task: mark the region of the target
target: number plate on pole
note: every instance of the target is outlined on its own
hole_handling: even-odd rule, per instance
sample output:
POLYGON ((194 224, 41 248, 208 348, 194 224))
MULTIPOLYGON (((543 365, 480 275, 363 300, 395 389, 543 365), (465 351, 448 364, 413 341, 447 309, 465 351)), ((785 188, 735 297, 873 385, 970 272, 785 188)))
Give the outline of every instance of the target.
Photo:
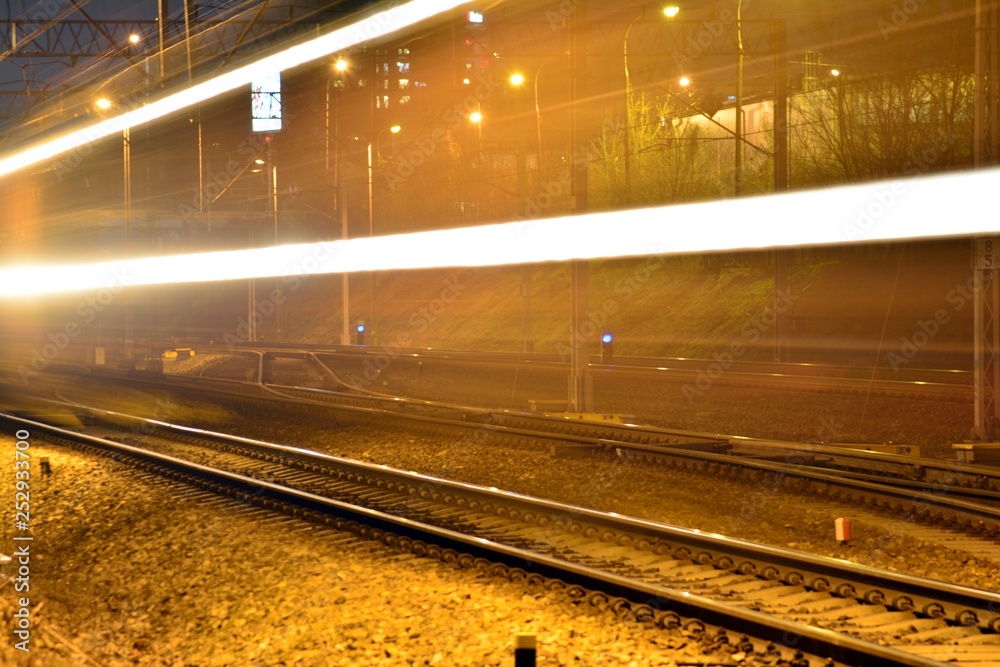
POLYGON ((982 270, 995 270, 1000 269, 1000 237, 993 237, 989 238, 977 238, 975 242, 976 251, 975 254, 975 268, 982 270))

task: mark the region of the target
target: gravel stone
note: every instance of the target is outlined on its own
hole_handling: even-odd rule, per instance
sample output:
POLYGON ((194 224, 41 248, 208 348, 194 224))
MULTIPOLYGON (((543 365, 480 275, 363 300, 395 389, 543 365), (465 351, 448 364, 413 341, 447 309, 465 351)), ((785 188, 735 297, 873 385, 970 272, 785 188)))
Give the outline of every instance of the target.
MULTIPOLYGON (((13 649, 9 632, 0 639, 0 665, 60 667, 72 665, 198 667, 300 665, 304 666, 511 665, 515 632, 538 633, 538 665, 670 665, 690 659, 729 661, 731 651, 725 646, 704 655, 701 643, 685 639, 682 633, 619 620, 613 615, 555 594, 392 551, 381 545, 274 515, 256 512, 226 500, 198 501, 179 484, 164 485, 156 478, 123 465, 31 440, 31 456, 49 456, 53 475, 32 477, 31 654, 13 649), (77 653, 53 638, 67 637, 77 653)), ((0 458, 0 493, 13 498, 13 455, 0 458)), ((13 504, 0 507, 4 544, 12 544, 13 504)), ((9 587, 0 600, 0 615, 10 628, 13 594, 9 587)), ((10 437, 0 437, 4 452, 14 450, 10 437)))

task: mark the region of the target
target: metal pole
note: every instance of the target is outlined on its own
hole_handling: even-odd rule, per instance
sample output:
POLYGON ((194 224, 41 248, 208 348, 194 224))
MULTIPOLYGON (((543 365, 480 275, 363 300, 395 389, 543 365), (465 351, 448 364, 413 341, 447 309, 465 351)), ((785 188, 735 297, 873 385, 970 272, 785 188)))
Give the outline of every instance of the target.
MULTIPOLYGON (((373 237, 374 223, 373 194, 373 143, 369 140, 367 148, 368 190, 368 202, 369 234, 370 238, 373 237)), ((371 319, 371 336, 373 345, 377 345, 376 298, 375 300, 376 280, 375 270, 370 273, 371 319)))
MULTIPOLYGON (((350 327, 349 302, 350 298, 349 291, 349 274, 345 272, 341 276, 342 285, 343 323, 341 338, 341 345, 350 345, 350 327)), ((344 240, 348 240, 348 214, 346 204, 346 199, 342 196, 340 201, 341 203, 341 214, 342 236, 344 240)))
MULTIPOLYGON (((131 219, 132 215, 131 186, 130 130, 127 126, 123 131, 123 202, 125 253, 127 257, 131 255, 131 219)), ((133 305, 129 294, 126 289, 125 298, 125 359, 132 359, 134 355, 133 305)))
POLYGON ((193 70, 191 48, 190 14, 189 0, 184 0, 184 13, 185 41, 188 77, 189 83, 193 77, 193 70))
MULTIPOLYGON (((277 247, 279 241, 278 186, 277 166, 272 164, 271 169, 272 211, 273 215, 274 243, 277 247)), ((275 312, 276 334, 277 342, 282 342, 283 335, 282 326, 281 300, 276 300, 275 307, 275 312)), ((276 278, 275 283, 276 291, 280 291, 281 278, 276 278)))
POLYGON ((158 54, 159 70, 159 75, 162 85, 166 76, 165 57, 165 21, 168 14, 167 0, 158 0, 158 32, 159 50, 158 54))
MULTIPOLYGON (((346 241, 348 237, 348 215, 345 196, 342 191, 341 176, 339 161, 339 134, 340 94, 339 89, 335 94, 335 99, 333 141, 333 159, 332 163, 333 175, 333 213, 339 212, 341 223, 341 238, 346 241)), ((349 345, 351 340, 350 333, 349 299, 349 274, 343 272, 341 276, 342 298, 342 329, 340 337, 340 345, 349 345)), ((326 140, 325 151, 327 173, 331 167, 330 159, 331 139, 330 125, 331 105, 331 99, 330 80, 332 75, 328 75, 326 82, 326 140)))
POLYGON ((981 167, 992 164, 997 160, 1000 149, 1000 129, 998 119, 1000 112, 1000 85, 996 82, 1000 72, 1000 4, 995 0, 975 0, 975 79, 974 102, 974 144, 973 148, 974 166, 981 167))
MULTIPOLYGON (((581 106, 587 102, 586 58, 588 22, 586 0, 582 0, 571 19, 570 50, 571 64, 570 127, 572 164, 571 169, 571 213, 575 215, 587 213, 588 207, 588 188, 589 152, 586 148, 589 124, 584 121, 585 113, 581 106)), ((588 332, 592 325, 587 320, 587 308, 589 300, 589 263, 585 260, 574 260, 571 264, 571 304, 569 402, 571 410, 578 412, 589 412, 592 407, 592 398, 587 371, 589 360, 589 339, 588 332)))
POLYGON ((631 139, 630 135, 632 123, 631 124, 632 106, 632 95, 628 62, 628 40, 630 32, 635 22, 639 16, 628 25, 625 33, 623 43, 623 51, 625 86, 624 146, 624 165, 626 192, 631 193, 631 139))
POLYGON ((737 72, 735 117, 734 121, 735 127, 735 154, 734 177, 734 194, 739 197, 742 193, 743 137, 743 82, 744 52, 742 34, 742 8, 743 0, 737 0, 737 18, 736 22, 737 40, 737 72))

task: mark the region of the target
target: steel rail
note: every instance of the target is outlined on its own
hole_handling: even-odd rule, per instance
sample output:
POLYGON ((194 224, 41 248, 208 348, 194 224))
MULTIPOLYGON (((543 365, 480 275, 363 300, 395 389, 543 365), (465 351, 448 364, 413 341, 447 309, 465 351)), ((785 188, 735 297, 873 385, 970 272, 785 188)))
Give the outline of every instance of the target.
MULTIPOLYGON (((559 421, 567 433, 539 431, 503 424, 506 414, 497 419, 480 414, 472 419, 463 413, 444 415, 410 414, 404 409, 390 410, 338 404, 330 401, 282 396, 278 390, 306 392, 313 396, 333 399, 337 397, 314 389, 257 385, 232 381, 208 380, 207 386, 222 386, 224 391, 241 396, 240 392, 252 392, 254 400, 279 400, 304 407, 323 406, 335 411, 349 414, 355 420, 399 422, 411 427, 452 430, 462 433, 485 432, 497 436, 559 446, 605 450, 619 457, 670 463, 674 465, 736 469, 751 475, 764 473, 807 488, 811 493, 825 492, 912 512, 932 520, 960 526, 971 532, 1000 536, 1000 509, 948 497, 947 493, 914 491, 891 485, 850 479, 831 473, 820 472, 801 465, 751 459, 698 450, 711 449, 725 443, 688 432, 673 432, 678 439, 649 445, 603 437, 582 435, 577 430, 579 422, 559 421)), ((144 373, 142 377, 130 376, 129 380, 157 385, 176 384, 144 373)), ((204 389, 196 379, 187 378, 179 383, 198 392, 204 389)), ((605 423, 584 428, 606 429, 605 423)), ((657 428, 654 433, 672 433, 657 428)))
POLYGON ((883 603, 904 611, 915 611, 931 617, 946 617, 961 625, 975 625, 994 632, 1000 631, 1000 594, 949 584, 814 555, 676 527, 519 494, 346 459, 309 450, 163 422, 77 404, 72 407, 91 416, 139 428, 142 433, 163 432, 231 447, 235 446, 310 471, 325 470, 350 479, 365 479, 369 485, 409 489, 409 493, 462 507, 504 507, 503 515, 527 517, 529 522, 562 527, 578 534, 605 535, 607 539, 622 540, 614 535, 628 535, 628 544, 645 544, 650 550, 665 544, 676 556, 723 569, 775 579, 821 591, 834 591, 841 597, 852 597, 870 603, 883 603))
POLYGON ((185 461, 128 445, 86 435, 1 412, 0 419, 29 430, 34 434, 105 451, 116 459, 129 458, 149 467, 167 471, 185 481, 202 485, 214 491, 232 489, 238 499, 273 506, 298 508, 296 514, 306 519, 319 520, 330 517, 367 526, 364 535, 398 547, 402 540, 426 542, 444 550, 441 555, 445 561, 460 561, 462 554, 472 558, 481 558, 532 574, 555 579, 627 600, 638 618, 651 618, 661 609, 744 633, 851 665, 898 667, 938 667, 938 662, 831 631, 772 617, 752 610, 734 607, 669 588, 636 581, 626 577, 456 532, 283 486, 185 461))

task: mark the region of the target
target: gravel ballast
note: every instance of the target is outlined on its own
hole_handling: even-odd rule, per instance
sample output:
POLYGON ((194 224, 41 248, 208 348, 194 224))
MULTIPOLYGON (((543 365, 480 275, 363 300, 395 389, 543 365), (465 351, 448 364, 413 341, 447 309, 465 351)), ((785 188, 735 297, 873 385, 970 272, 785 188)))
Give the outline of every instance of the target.
MULTIPOLYGON (((685 633, 622 620, 584 604, 574 605, 566 596, 391 551, 382 545, 222 500, 199 501, 188 492, 178 497, 179 483, 163 484, 126 466, 31 440, 31 456, 49 456, 53 474, 32 476, 30 601, 33 612, 31 653, 14 650, 9 632, 0 643, 0 664, 57 667, 93 664, 108 666, 149 665, 180 667, 307 665, 513 665, 512 638, 518 632, 538 633, 538 665, 672 665, 686 661, 730 660, 731 647, 705 656, 700 643, 685 633), (76 652, 54 639, 66 637, 76 652)), ((13 498, 13 439, 3 436, 1 468, 3 496, 13 498)), ((2 600, 5 627, 10 628, 16 597, 8 582, 2 600)), ((13 505, 6 502, 2 511, 4 545, 12 545, 13 505)))

